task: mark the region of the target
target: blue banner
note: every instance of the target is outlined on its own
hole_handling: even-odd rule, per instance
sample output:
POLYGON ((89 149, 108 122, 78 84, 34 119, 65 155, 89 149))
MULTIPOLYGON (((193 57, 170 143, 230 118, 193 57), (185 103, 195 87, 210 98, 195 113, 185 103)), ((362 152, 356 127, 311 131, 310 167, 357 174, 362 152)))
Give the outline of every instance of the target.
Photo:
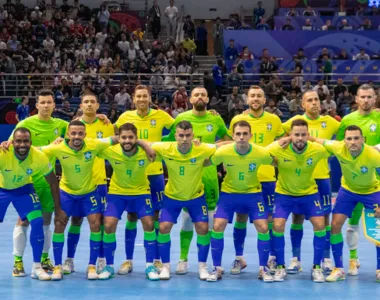
POLYGON ((373 243, 378 247, 380 247, 380 218, 376 218, 374 212, 374 210, 370 209, 365 209, 362 216, 363 220, 363 224, 364 234, 367 239, 368 240, 373 243))
POLYGON ((333 17, 334 16, 328 17, 319 17, 321 16, 313 17, 305 17, 301 16, 295 17, 275 16, 275 30, 281 30, 283 25, 285 25, 287 19, 291 19, 291 23, 295 30, 300 30, 305 24, 306 19, 310 19, 311 23, 315 30, 321 30, 321 27, 325 24, 327 20, 332 20, 332 26, 338 30, 342 19, 347 19, 348 26, 352 26, 353 30, 360 29, 363 23, 364 19, 369 19, 371 22, 373 30, 377 30, 380 25, 380 17, 370 17, 372 16, 364 17, 353 16, 345 17, 347 16, 341 17, 337 16, 333 17))
POLYGON ((353 56, 360 52, 360 48, 364 48, 367 54, 371 55, 379 53, 380 45, 380 31, 351 31, 347 32, 343 31, 273 31, 248 30, 224 30, 224 39, 225 47, 227 47, 230 39, 234 39, 240 54, 243 46, 248 46, 249 50, 253 53, 256 59, 260 57, 264 48, 268 49, 271 56, 275 56, 290 61, 297 52, 299 48, 303 48, 307 58, 312 59, 318 57, 323 47, 327 47, 333 55, 338 55, 341 49, 345 49, 349 55, 353 56))

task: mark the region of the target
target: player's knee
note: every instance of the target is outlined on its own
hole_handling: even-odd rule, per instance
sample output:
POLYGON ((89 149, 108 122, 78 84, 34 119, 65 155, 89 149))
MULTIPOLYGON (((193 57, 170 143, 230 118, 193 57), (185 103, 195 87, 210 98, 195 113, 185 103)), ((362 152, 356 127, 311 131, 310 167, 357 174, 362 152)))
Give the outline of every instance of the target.
POLYGON ((54 220, 54 232, 57 233, 63 233, 65 229, 66 226, 65 225, 63 222, 56 220, 54 220))
POLYGON ((236 221, 240 223, 246 223, 248 220, 248 214, 238 214, 237 212, 236 217, 236 221))
POLYGON ((131 222, 136 222, 138 221, 138 217, 136 213, 128 213, 127 216, 128 221, 131 222))
POLYGON ((52 213, 48 212, 42 212, 43 224, 45 226, 49 226, 51 224, 52 218, 52 213))
POLYGON ((195 228, 198 235, 206 235, 208 232, 208 223, 206 222, 199 222, 195 224, 195 228))
POLYGON ((142 224, 144 232, 145 231, 150 232, 154 230, 154 221, 153 217, 145 217, 141 219, 142 224))
POLYGON ((225 229, 227 222, 227 220, 221 219, 217 218, 219 219, 214 219, 214 223, 213 230, 217 232, 223 232, 225 229))
POLYGON ((333 219, 331 223, 331 232, 332 234, 336 234, 341 233, 342 227, 343 227, 343 223, 339 220, 335 220, 333 219))
POLYGON ((276 232, 283 233, 285 230, 285 223, 281 222, 276 222, 276 220, 274 220, 273 229, 276 232))
POLYGON ((171 230, 171 226, 172 226, 171 224, 167 222, 162 222, 164 223, 160 223, 159 228, 159 232, 162 234, 169 234, 171 230))
POLYGON ((27 220, 22 221, 19 217, 18 219, 16 225, 21 226, 25 226, 25 227, 29 226, 29 221, 27 220))
POLYGON ((255 226, 258 232, 261 233, 267 233, 268 231, 268 224, 265 222, 259 222, 261 223, 256 223, 255 226))
POLYGON ((81 226, 83 222, 83 218, 81 217, 71 217, 71 225, 76 226, 81 226))
POLYGON ((112 222, 108 221, 108 223, 105 219, 104 225, 104 229, 105 233, 110 234, 116 232, 116 224, 113 223, 115 222, 112 222))
POLYGON ((100 222, 100 218, 96 218, 96 219, 87 220, 89 221, 89 224, 91 232, 98 232, 100 231, 100 227, 101 223, 100 222))

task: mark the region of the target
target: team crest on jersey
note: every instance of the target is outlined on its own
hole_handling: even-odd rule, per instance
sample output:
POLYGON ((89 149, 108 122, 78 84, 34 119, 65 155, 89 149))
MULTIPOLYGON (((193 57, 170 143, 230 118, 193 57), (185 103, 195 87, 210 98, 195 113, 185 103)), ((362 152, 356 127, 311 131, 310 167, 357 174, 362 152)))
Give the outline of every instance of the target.
POLYGON ((323 129, 327 128, 327 126, 326 122, 323 122, 322 121, 321 126, 323 129))
POLYGON ((267 123, 267 131, 271 131, 273 127, 272 124, 273 123, 267 123))
POLYGON ((157 126, 156 125, 156 120, 150 120, 150 125, 153 127, 157 126))
POLYGON ((208 132, 212 132, 213 130, 213 125, 212 124, 208 124, 206 127, 206 128, 208 132))
POLYGON ((370 132, 376 132, 377 126, 376 124, 371 124, 370 127, 370 132))
POLYGON ((145 161, 143 160, 139 160, 138 163, 140 167, 144 166, 145 165, 145 161))
POLYGON ((361 173, 366 174, 368 171, 368 167, 364 166, 363 166, 360 168, 361 172, 361 173))
POLYGON ((196 158, 191 158, 190 161, 191 163, 195 163, 196 162, 196 158))
POLYGON ((313 160, 314 159, 310 158, 308 159, 307 160, 307 165, 310 166, 313 164, 313 160))
POLYGON ((33 170, 29 168, 29 169, 26 170, 26 174, 29 175, 31 175, 33 172, 33 170))
POLYGON ((58 128, 56 128, 54 129, 54 133, 57 137, 59 133, 58 128))
POLYGON ((251 172, 255 171, 257 166, 256 163, 250 163, 249 166, 249 171, 251 172))
POLYGON ((103 132, 101 131, 97 131, 96 134, 98 139, 104 138, 103 137, 103 132))
POLYGON ((84 153, 85 160, 88 161, 92 159, 92 152, 90 151, 88 151, 84 153))

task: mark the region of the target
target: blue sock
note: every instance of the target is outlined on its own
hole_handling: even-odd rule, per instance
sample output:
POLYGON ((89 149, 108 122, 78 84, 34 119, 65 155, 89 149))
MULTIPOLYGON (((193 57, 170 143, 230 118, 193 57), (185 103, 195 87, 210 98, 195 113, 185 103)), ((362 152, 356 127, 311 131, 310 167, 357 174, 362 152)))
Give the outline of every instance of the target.
POLYGON ((268 223, 268 227, 270 236, 270 250, 269 255, 271 256, 275 256, 275 252, 273 240, 273 221, 268 223))
POLYGON ((284 233, 277 233, 277 232, 273 230, 273 239, 276 256, 276 261, 278 266, 284 266, 285 264, 284 252, 285 244, 284 233))
POLYGON ((43 249, 44 241, 43 220, 41 216, 35 218, 30 221, 31 228, 30 241, 32 247, 33 255, 33 261, 36 263, 40 263, 43 249))
POLYGON ((265 233, 258 233, 258 239, 257 246, 259 257, 259 265, 263 267, 267 266, 268 259, 269 255, 270 243, 270 237, 269 232, 265 233))
POLYGON ((135 244, 137 232, 137 222, 131 222, 127 221, 127 223, 125 225, 125 255, 127 258, 127 260, 132 260, 133 258, 133 253, 135 250, 135 244))
POLYGON ((343 237, 342 233, 338 233, 340 234, 331 234, 331 243, 332 251, 336 268, 343 268, 343 237))
POLYGON ((330 251, 331 245, 330 240, 331 230, 331 226, 329 225, 327 226, 326 227, 326 231, 325 244, 324 253, 323 257, 326 258, 330 258, 330 251))
POLYGON ((157 240, 159 250, 161 259, 162 259, 162 263, 170 263, 170 248, 171 246, 170 233, 168 234, 163 234, 159 233, 157 240))
POLYGON ((70 225, 68 232, 67 243, 67 257, 70 258, 74 258, 75 256, 76 249, 80 238, 80 232, 81 226, 70 225))
MULTIPOLYGON (((159 233, 159 221, 154 221, 154 225, 156 236, 156 240, 157 242, 157 238, 159 233)), ((154 259, 159 260, 161 259, 158 246, 156 244, 156 250, 155 254, 154 259)))
POLYGON ((320 230, 322 231, 314 231, 314 237, 313 241, 314 251, 314 257, 313 264, 316 265, 320 265, 320 264, 322 260, 325 248, 326 231, 324 230, 320 230))
POLYGON ((114 263, 114 254, 117 248, 116 237, 115 233, 112 233, 108 234, 104 232, 103 237, 104 252, 107 264, 108 265, 113 265, 114 263))
POLYGON ((245 239, 247 233, 246 224, 245 222, 237 222, 237 220, 234 224, 233 237, 234 238, 235 254, 237 256, 243 256, 244 247, 245 239))
POLYGON ((211 251, 213 262, 213 267, 217 267, 221 266, 222 261, 222 257, 224 246, 224 232, 218 232, 212 231, 211 234, 211 251))
POLYGON ((291 228, 290 232, 292 248, 293 257, 297 257, 299 262, 300 260, 301 262, 301 254, 300 256, 301 250, 301 243, 303 236, 303 225, 301 224, 291 224, 291 228))
POLYGON ((104 225, 102 225, 100 226, 101 232, 101 243, 100 241, 101 245, 100 243, 99 253, 98 257, 100 258, 104 258, 105 257, 104 250, 103 240, 104 230, 104 225))
POLYGON ((62 259, 64 243, 64 233, 54 233, 53 236, 53 252, 55 264, 56 266, 61 265, 62 265, 62 259))
POLYGON ((205 235, 197 235, 197 239, 198 257, 198 262, 207 262, 208 252, 209 254, 210 242, 210 234, 208 233, 205 235))
POLYGON ((156 231, 154 230, 151 232, 144 231, 144 246, 146 254, 146 262, 148 263, 152 263, 155 257, 156 253, 157 246, 156 239, 156 231))
POLYGON ((377 261, 377 270, 380 270, 380 247, 376 247, 377 261))
POLYGON ((96 263, 96 261, 99 255, 99 251, 101 243, 102 237, 102 235, 100 231, 98 232, 91 232, 90 235, 90 252, 89 265, 95 265, 96 263))

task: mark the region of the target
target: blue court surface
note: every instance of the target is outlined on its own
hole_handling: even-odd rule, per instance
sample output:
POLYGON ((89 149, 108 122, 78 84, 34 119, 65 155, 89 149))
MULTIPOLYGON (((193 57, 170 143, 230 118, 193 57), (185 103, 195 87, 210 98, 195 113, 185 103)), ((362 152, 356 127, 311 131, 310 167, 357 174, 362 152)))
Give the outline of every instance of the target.
MULTIPOLYGON (((221 281, 211 283, 200 281, 197 276, 197 253, 195 239, 193 239, 190 257, 190 273, 180 276, 173 273, 179 258, 179 223, 175 226, 171 234, 172 242, 172 278, 168 281, 151 282, 145 279, 144 269, 145 265, 145 255, 143 246, 142 229, 139 224, 135 250, 134 269, 132 274, 122 276, 118 275, 109 281, 89 281, 84 278, 89 255, 89 230, 86 221, 82 227, 82 233, 76 256, 76 273, 64 277, 64 280, 56 282, 41 282, 30 278, 30 273, 32 261, 30 244, 28 244, 24 260, 28 277, 22 278, 13 278, 11 274, 13 265, 12 246, 12 235, 14 223, 17 215, 13 207, 9 207, 4 223, 0 225, 3 233, 0 237, 1 252, 0 261, 1 266, 0 281, 0 299, 150 299, 273 299, 361 299, 378 299, 380 291, 380 283, 375 282, 376 260, 375 246, 366 241, 361 233, 360 239, 359 254, 361 265, 358 276, 354 277, 347 276, 346 281, 335 283, 313 283, 310 279, 310 270, 312 266, 312 251, 313 235, 310 223, 305 224, 305 231, 302 250, 303 272, 298 275, 289 275, 284 283, 263 283, 257 279, 258 271, 258 259, 256 247, 256 233, 253 225, 249 227, 245 249, 245 257, 249 265, 241 275, 230 275, 228 271, 234 258, 234 251, 232 235, 232 224, 228 227, 225 236, 225 249, 223 259, 223 265, 227 273, 221 281)), ((125 218, 124 214, 124 220, 120 222, 117 234, 118 248, 114 258, 116 269, 124 259, 124 236, 125 218)), ((286 236, 286 262, 291 257, 288 225, 286 236)), ((344 259, 346 271, 348 266, 348 249, 344 249, 344 259)), ((211 253, 208 264, 211 271, 211 253)))

